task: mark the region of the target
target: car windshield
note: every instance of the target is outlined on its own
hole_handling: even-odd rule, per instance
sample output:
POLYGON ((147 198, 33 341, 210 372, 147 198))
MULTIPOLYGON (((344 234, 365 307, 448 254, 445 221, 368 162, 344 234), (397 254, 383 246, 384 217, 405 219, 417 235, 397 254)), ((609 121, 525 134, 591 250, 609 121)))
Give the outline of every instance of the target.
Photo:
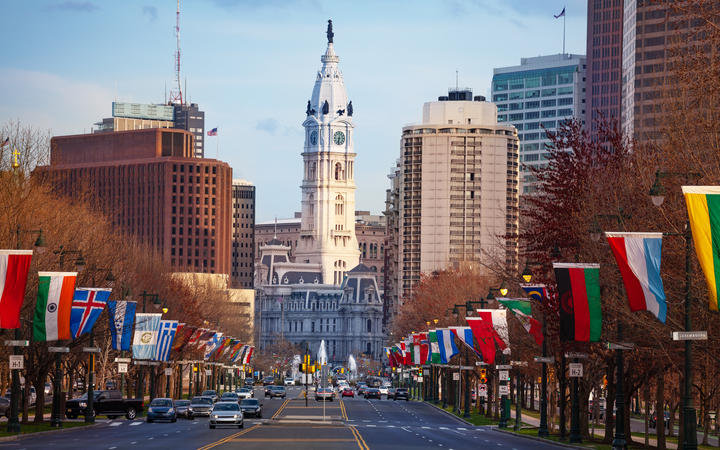
POLYGON ((396 392, 406 392, 408 391, 407 388, 398 388, 397 387, 396 392))
POLYGON ((332 391, 328 388, 320 388, 319 387, 318 392, 329 392, 332 391))
POLYGON ((241 405, 244 406, 257 406, 258 404, 258 400, 256 399, 245 399, 241 401, 241 405))
MULTIPOLYGON (((87 392, 80 397, 77 399, 82 400, 87 400, 88 398, 87 392)), ((100 391, 95 391, 94 394, 94 399, 97 399, 102 392, 100 391)))
POLYGON ((176 400, 175 403, 176 406, 186 406, 190 405, 190 401, 188 400, 176 400))
POLYGON ((212 400, 208 398, 202 397, 194 397, 192 400, 192 404, 205 404, 207 405, 212 404, 212 400))
POLYGON ((216 395, 216 391, 210 390, 206 390, 208 391, 203 391, 202 395, 205 396, 212 396, 216 395))
POLYGON ((216 403, 214 407, 213 411, 230 411, 239 410, 239 405, 236 403, 216 403))
POLYGON ((222 396, 222 398, 233 398, 237 397, 237 394, 228 392, 229 393, 224 393, 222 396))
POLYGON ((150 406, 157 407, 172 407, 172 401, 168 399, 154 399, 150 404, 150 406))
POLYGON ((275 390, 281 391, 285 390, 283 386, 271 386, 270 389, 275 390))
POLYGON ((251 389, 249 388, 241 388, 239 391, 239 392, 244 393, 251 392, 251 389))

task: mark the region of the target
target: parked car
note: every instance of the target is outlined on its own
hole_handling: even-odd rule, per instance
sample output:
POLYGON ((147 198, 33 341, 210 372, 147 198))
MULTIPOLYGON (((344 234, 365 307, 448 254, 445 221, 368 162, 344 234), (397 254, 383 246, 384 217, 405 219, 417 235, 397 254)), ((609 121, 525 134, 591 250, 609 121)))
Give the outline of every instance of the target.
POLYGON ((175 407, 172 399, 168 398, 154 398, 149 405, 146 418, 146 423, 151 423, 157 420, 167 420, 171 422, 177 422, 177 417, 175 407))
MULTIPOLYGON (((142 399, 123 399, 120 391, 116 390, 101 390, 94 391, 93 402, 93 416, 103 415, 106 416, 111 420, 124 415, 127 419, 131 420, 135 419, 137 415, 143 411, 144 403, 142 399)), ((81 415, 85 416, 88 398, 87 393, 80 397, 66 402, 66 416, 71 419, 74 419, 81 415)))
POLYGON ((217 391, 213 390, 206 390, 202 392, 201 396, 211 398, 213 402, 214 403, 218 401, 218 398, 217 391))
POLYGON ((374 398, 381 399, 381 394, 379 389, 377 388, 367 388, 364 394, 364 398, 367 399, 374 398))
POLYGON ((245 387, 241 388, 237 391, 237 393, 239 398, 242 399, 250 398, 254 397, 254 391, 252 388, 245 387))
POLYGON ((225 425, 236 426, 239 428, 243 428, 243 413, 238 403, 236 402, 216 402, 209 416, 209 428, 212 429, 219 425, 225 425))
POLYGON ((286 377, 284 380, 284 385, 286 386, 290 386, 295 385, 295 379, 292 377, 286 377))
POLYGON ((266 386, 273 385, 275 381, 274 377, 272 376, 268 376, 263 379, 263 385, 266 386))
POLYGON ((272 398, 277 397, 286 398, 286 390, 284 386, 278 386, 272 385, 274 386, 269 386, 269 390, 268 388, 265 393, 265 397, 269 397, 272 398))
POLYGON ((318 401, 333 401, 334 399, 334 392, 329 388, 323 388, 321 387, 316 389, 315 396, 315 400, 318 401))
POLYGON ((347 387, 342 390, 341 397, 355 397, 355 393, 354 392, 351 388, 347 387))
POLYGON ((396 388, 392 397, 394 401, 403 399, 407 401, 409 401, 409 392, 407 388, 396 388))
POLYGON ((191 401, 189 400, 175 400, 174 403, 177 417, 181 417, 185 418, 190 419, 191 417, 189 413, 191 401))
MULTIPOLYGON (((653 413, 649 420, 649 427, 652 428, 656 428, 657 424, 657 412, 653 413)), ((669 423, 670 416, 669 412, 665 412, 663 413, 664 417, 664 426, 666 430, 669 423)))
POLYGON ((233 401, 238 402, 239 400, 239 396, 237 393, 231 392, 226 392, 224 393, 223 393, 219 400, 225 402, 229 401, 233 401))
POLYGON ((0 415, 2 415, 8 418, 10 417, 10 398, 0 397, 0 415))
POLYGON ((245 399, 241 400, 240 404, 240 408, 243 412, 243 416, 247 416, 252 415, 255 417, 260 418, 262 417, 262 403, 257 399, 245 399))
POLYGON ((191 403, 188 412, 189 418, 200 416, 209 416, 213 406, 212 398, 208 397, 196 396, 191 399, 191 403))

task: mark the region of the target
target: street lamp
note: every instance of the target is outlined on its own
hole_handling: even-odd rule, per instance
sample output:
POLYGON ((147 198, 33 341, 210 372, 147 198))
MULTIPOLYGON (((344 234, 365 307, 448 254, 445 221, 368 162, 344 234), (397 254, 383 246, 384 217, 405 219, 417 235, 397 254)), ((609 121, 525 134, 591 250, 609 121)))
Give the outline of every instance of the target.
MULTIPOLYGON (((692 391, 692 349, 690 340, 685 340, 684 382, 683 403, 683 430, 684 428, 682 449, 697 449, 696 418, 696 413, 693 402, 692 391)), ((692 237, 689 217, 686 221, 684 233, 662 233, 668 236, 685 236, 685 301, 684 320, 686 333, 692 330, 690 313, 691 305, 691 247, 692 237)), ((666 172, 656 171, 654 183, 649 193, 654 206, 661 207, 664 201, 665 189, 661 180, 666 177, 681 177, 685 182, 701 178, 702 174, 689 172, 666 172)))

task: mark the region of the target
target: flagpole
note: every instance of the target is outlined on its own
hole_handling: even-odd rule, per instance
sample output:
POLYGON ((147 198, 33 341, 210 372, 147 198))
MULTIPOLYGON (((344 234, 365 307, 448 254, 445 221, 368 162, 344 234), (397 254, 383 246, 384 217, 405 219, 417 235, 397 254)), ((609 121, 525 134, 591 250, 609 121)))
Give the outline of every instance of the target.
POLYGON ((565 46, 566 28, 566 15, 567 17, 566 11, 564 6, 563 23, 563 57, 565 54, 565 46))

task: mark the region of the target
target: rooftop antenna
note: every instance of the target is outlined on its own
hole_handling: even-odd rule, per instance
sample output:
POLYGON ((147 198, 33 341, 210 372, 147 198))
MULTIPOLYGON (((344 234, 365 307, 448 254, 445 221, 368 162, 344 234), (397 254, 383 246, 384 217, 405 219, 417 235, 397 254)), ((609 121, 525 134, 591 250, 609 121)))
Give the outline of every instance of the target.
POLYGON ((274 239, 277 239, 277 217, 275 217, 274 232, 274 239))
POLYGON ((176 89, 171 90, 169 103, 183 105, 183 97, 180 74, 181 66, 180 32, 180 0, 177 0, 176 21, 175 34, 176 32, 176 42, 175 65, 175 75, 176 89))
POLYGON ((456 91, 460 90, 459 89, 459 72, 456 68, 456 91))

